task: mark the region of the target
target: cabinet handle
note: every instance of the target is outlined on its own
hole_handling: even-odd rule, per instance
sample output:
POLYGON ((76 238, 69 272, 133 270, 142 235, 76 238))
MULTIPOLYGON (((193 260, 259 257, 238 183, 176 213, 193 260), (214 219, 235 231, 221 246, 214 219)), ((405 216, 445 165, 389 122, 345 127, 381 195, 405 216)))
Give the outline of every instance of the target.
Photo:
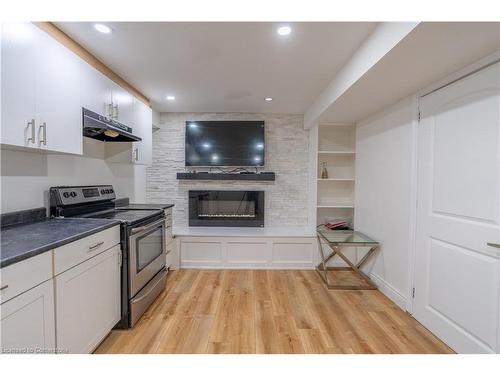
POLYGON ((3 285, 5 286, 0 287, 0 291, 2 291, 6 290, 9 286, 8 283, 7 285, 3 285))
POLYGON ((31 125, 31 137, 29 137, 27 138, 27 142, 35 143, 35 119, 32 119, 31 121, 27 123, 26 131, 31 125))
POLYGON ((500 243, 487 243, 487 245, 495 248, 500 248, 500 243))
POLYGON ((113 117, 115 120, 118 119, 118 105, 114 105, 113 108, 113 116, 115 117, 113 117))
POLYGON ((111 103, 109 104, 107 104, 107 116, 108 118, 113 119, 113 104, 111 103))
POLYGON ((137 147, 135 150, 135 161, 138 161, 138 157, 139 151, 137 147))
POLYGON ((46 122, 42 122, 44 123, 41 125, 40 124, 39 132, 43 130, 42 134, 43 136, 43 140, 39 133, 39 137, 39 143, 45 145, 47 145, 46 126, 46 122))
POLYGON ((99 242, 92 246, 89 246, 89 251, 87 252, 90 252, 94 251, 104 244, 104 241, 100 241, 102 242, 99 242))

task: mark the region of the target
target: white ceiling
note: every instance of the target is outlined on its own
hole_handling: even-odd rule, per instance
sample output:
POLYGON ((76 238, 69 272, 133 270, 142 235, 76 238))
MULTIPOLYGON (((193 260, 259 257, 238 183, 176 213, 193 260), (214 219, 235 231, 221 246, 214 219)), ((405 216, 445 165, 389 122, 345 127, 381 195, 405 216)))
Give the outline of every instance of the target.
POLYGON ((474 22, 442 23, 433 23, 425 22, 419 24, 416 28, 357 82, 352 85, 346 92, 325 111, 319 121, 348 122, 356 122, 370 116, 402 99, 423 89, 435 82, 475 62, 488 55, 500 50, 500 23, 480 23, 474 22))
POLYGON ((285 37, 277 35, 276 30, 280 23, 180 23, 112 22, 106 24, 114 30, 110 35, 102 34, 93 29, 93 23, 81 22, 60 22, 55 24, 82 45, 151 100, 153 108, 160 111, 179 112, 246 112, 303 113, 376 26, 374 22, 291 23, 292 33, 285 37), (166 102, 166 95, 175 95, 176 101, 166 102), (268 96, 275 98, 271 103, 263 100, 268 96))

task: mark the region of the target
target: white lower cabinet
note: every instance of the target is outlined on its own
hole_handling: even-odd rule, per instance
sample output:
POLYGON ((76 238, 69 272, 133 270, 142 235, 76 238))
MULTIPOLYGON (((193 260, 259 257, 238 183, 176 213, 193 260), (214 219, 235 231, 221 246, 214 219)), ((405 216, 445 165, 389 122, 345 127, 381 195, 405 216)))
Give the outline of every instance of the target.
POLYGON ((0 314, 1 318, 0 331, 0 353, 53 353, 56 347, 55 336, 54 295, 53 279, 51 279, 15 297, 0 305, 0 314))
POLYGON ((120 319, 120 244, 60 274, 55 277, 56 301, 56 317, 57 347, 59 351, 73 353, 91 353, 106 336, 120 319))

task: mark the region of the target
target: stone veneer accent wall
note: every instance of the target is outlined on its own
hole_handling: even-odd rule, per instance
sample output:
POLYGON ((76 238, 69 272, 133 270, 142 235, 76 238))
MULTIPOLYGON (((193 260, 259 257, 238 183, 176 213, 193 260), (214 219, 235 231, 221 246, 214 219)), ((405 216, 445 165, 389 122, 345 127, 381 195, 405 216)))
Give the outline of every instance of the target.
POLYGON ((309 131, 303 129, 303 115, 273 114, 216 113, 161 113, 159 128, 153 135, 153 159, 152 166, 147 168, 147 203, 171 202, 175 204, 173 217, 175 226, 179 227, 188 226, 188 190, 204 189, 223 190, 265 190, 265 227, 304 227, 308 225, 308 185, 309 131), (176 179, 176 172, 184 172, 184 147, 185 123, 189 120, 265 120, 265 170, 276 172, 276 182, 231 181, 193 181, 176 179))

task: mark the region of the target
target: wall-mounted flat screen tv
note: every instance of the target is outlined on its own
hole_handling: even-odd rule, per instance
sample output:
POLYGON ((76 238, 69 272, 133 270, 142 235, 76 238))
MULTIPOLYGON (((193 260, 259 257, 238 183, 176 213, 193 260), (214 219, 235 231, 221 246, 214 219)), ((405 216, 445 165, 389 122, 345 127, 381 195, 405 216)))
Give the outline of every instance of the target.
POLYGON ((265 140, 264 136, 265 132, 264 121, 187 121, 185 135, 185 166, 192 166, 221 167, 255 167, 264 166, 265 144, 265 140))

